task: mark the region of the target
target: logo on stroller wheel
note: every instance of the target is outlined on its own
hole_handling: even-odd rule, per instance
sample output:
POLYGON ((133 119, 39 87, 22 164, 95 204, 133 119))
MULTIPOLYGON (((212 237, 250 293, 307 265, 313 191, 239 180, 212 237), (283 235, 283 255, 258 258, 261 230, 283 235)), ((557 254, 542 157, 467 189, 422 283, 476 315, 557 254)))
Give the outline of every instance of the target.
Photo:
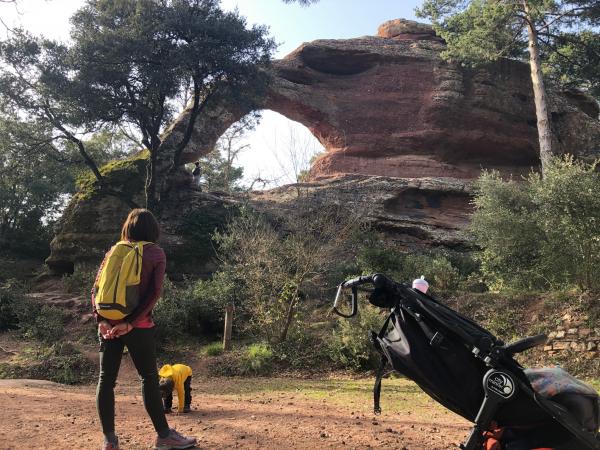
POLYGON ((515 390, 515 385, 513 380, 510 375, 502 372, 491 372, 487 377, 485 382, 486 390, 493 392, 497 394, 506 399, 510 398, 513 394, 515 390))

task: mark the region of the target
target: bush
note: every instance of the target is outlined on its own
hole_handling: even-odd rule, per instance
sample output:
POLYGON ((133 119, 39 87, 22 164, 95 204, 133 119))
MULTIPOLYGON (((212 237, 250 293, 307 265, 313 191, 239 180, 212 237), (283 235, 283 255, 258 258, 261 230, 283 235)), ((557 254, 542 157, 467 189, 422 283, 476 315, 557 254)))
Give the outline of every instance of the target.
POLYGON ((258 344, 253 344, 248 347, 242 361, 244 374, 255 375, 266 375, 271 372, 273 360, 273 350, 266 344, 260 343, 258 344))
POLYGON ((223 349, 223 343, 221 342, 213 342, 203 347, 201 352, 203 355, 210 356, 218 356, 222 354, 224 350, 223 349))
POLYGON ((4 331, 10 329, 19 329, 25 337, 36 339, 46 343, 52 344, 60 339, 64 333, 64 326, 68 319, 68 314, 58 308, 47 305, 43 305, 27 298, 24 290, 20 284, 10 281, 0 286, 0 331, 4 331))
POLYGON ((25 299, 24 291, 21 285, 13 280, 9 280, 0 286, 0 331, 5 331, 11 329, 17 329, 19 325, 19 318, 17 312, 17 308, 25 299))
POLYGON ((326 370, 331 370, 335 364, 332 360, 329 353, 327 345, 324 345, 324 339, 329 339, 330 335, 324 336, 320 333, 318 334, 305 326, 294 331, 285 342, 276 344, 273 348, 274 355, 277 365, 285 369, 300 370, 304 372, 318 372, 326 370))
POLYGON ((36 339, 48 344, 52 344, 60 340, 64 333, 64 326, 68 320, 68 314, 64 311, 52 306, 45 305, 41 306, 34 302, 29 302, 22 304, 18 310, 19 318, 19 326, 25 337, 36 339))
POLYGON ((553 159, 547 168, 543 178, 538 174, 532 174, 520 184, 513 180, 503 181, 497 172, 484 172, 476 184, 477 190, 474 200, 475 210, 471 228, 478 244, 482 249, 480 256, 482 271, 491 287, 495 289, 510 288, 563 288, 575 285, 584 290, 600 290, 600 182, 600 174, 597 170, 597 164, 587 164, 576 161, 571 157, 553 159))
POLYGON ((62 276, 62 286, 67 292, 83 296, 89 296, 93 286, 97 272, 97 267, 86 265, 78 265, 72 274, 62 276))
POLYGON ((455 290, 470 275, 478 269, 477 265, 469 255, 461 255, 440 251, 433 251, 418 253, 409 253, 387 247, 383 241, 372 241, 362 248, 357 258, 361 273, 372 273, 381 272, 391 277, 398 282, 409 282, 422 275, 427 279, 434 290, 443 292, 455 290))
POLYGON ((357 371, 377 368, 380 360, 379 354, 374 348, 369 339, 369 332, 372 330, 378 332, 384 323, 385 317, 378 308, 373 307, 365 301, 359 305, 359 313, 353 319, 343 319, 339 320, 335 329, 334 329, 332 338, 328 346, 329 355, 331 359, 342 367, 357 371))
POLYGON ((154 315, 160 339, 172 339, 183 338, 187 336, 206 337, 214 337, 222 333, 225 307, 236 288, 225 276, 216 274, 212 280, 205 281, 187 282, 177 285, 165 279, 163 294, 154 311, 154 315))
POLYGON ((63 343, 61 344, 55 344, 48 348, 39 350, 33 355, 33 360, 29 360, 22 363, 4 363, 0 364, 0 378, 22 378, 41 379, 66 384, 76 384, 87 383, 91 381, 95 378, 96 370, 96 365, 90 361, 80 352, 69 343, 63 343))
POLYGON ((340 208, 315 208, 297 204, 280 217, 269 217, 244 209, 240 209, 240 215, 231 221, 223 233, 216 233, 215 240, 219 247, 218 254, 223 263, 219 273, 234 281, 236 306, 239 316, 243 315, 244 331, 272 344, 286 340, 308 291, 322 277, 330 270, 331 261, 348 248, 360 224, 359 219, 340 208))

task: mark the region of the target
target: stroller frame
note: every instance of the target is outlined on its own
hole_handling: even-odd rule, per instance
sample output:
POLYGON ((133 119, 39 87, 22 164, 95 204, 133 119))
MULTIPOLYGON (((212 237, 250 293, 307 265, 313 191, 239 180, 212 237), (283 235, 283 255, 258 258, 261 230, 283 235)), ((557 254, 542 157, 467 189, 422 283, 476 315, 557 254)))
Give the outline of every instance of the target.
MULTIPOLYGON (((547 338, 544 334, 524 338, 507 345, 474 322, 442 304, 433 298, 404 284, 397 283, 381 274, 375 274, 354 278, 339 284, 332 311, 342 317, 349 318, 355 316, 358 311, 358 291, 371 293, 369 300, 375 306, 392 309, 390 315, 379 335, 373 331, 371 338, 377 349, 382 355, 382 366, 377 376, 374 392, 375 396, 375 413, 379 412, 379 398, 380 384, 385 363, 393 360, 383 346, 379 345, 378 341, 386 330, 390 319, 395 314, 406 314, 415 319, 428 339, 431 346, 437 345, 444 337, 443 333, 453 334, 466 345, 473 357, 482 362, 488 369, 482 380, 484 397, 474 421, 474 426, 465 442, 460 448, 466 450, 474 450, 481 449, 484 441, 484 432, 490 429, 496 414, 502 406, 517 397, 518 392, 527 396, 574 437, 582 449, 596 450, 600 449, 600 441, 595 434, 584 429, 569 411, 557 403, 542 397, 535 392, 528 381, 523 375, 523 367, 512 358, 516 354, 545 343, 547 338), (351 313, 344 313, 338 308, 345 290, 351 290, 351 313), (434 332, 425 322, 433 323, 436 329, 444 331, 441 335, 439 331, 434 332)), ((438 398, 433 397, 437 401, 454 410, 438 398)))

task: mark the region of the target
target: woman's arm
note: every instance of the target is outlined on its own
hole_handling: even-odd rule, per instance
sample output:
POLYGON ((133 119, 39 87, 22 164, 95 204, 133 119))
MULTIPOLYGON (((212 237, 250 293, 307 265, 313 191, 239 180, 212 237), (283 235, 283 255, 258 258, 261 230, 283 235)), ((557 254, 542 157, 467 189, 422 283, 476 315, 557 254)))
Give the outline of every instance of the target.
POLYGON ((164 278, 166 267, 166 258, 161 248, 160 250, 160 254, 152 271, 150 284, 147 292, 143 299, 141 297, 138 307, 129 315, 124 319, 129 323, 135 327, 138 320, 144 317, 150 313, 156 304, 162 292, 164 278))

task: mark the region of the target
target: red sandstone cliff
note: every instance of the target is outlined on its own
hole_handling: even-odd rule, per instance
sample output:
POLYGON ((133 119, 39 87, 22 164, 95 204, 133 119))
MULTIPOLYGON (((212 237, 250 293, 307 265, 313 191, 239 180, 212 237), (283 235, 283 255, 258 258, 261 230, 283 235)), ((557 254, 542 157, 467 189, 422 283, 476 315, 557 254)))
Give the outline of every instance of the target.
MULTIPOLYGON (((306 43, 274 65, 275 78, 266 107, 305 124, 325 146, 327 153, 314 164, 311 174, 314 179, 340 174, 379 175, 397 177, 450 177, 468 179, 476 177, 482 167, 514 173, 525 172, 538 164, 537 131, 529 69, 523 62, 505 60, 476 71, 445 62, 439 55, 445 46, 428 25, 396 19, 381 25, 378 35, 345 40, 322 40, 306 43)), ((582 94, 550 92, 551 114, 558 152, 566 152, 582 155, 599 154, 600 130, 597 106, 582 94)))

